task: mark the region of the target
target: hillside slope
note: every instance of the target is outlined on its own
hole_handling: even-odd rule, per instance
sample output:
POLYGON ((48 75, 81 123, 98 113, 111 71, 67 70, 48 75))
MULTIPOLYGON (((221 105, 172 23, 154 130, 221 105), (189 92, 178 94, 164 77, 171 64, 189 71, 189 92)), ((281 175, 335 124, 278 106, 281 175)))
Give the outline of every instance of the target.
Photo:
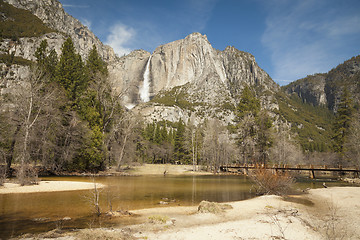
POLYGON ((336 111, 340 96, 345 87, 351 94, 355 103, 360 103, 360 55, 357 56, 352 58, 337 66, 327 73, 311 75, 291 83, 288 85, 283 87, 284 91, 290 94, 295 93, 304 101, 302 102, 310 103, 316 106, 325 106, 333 111, 336 111))

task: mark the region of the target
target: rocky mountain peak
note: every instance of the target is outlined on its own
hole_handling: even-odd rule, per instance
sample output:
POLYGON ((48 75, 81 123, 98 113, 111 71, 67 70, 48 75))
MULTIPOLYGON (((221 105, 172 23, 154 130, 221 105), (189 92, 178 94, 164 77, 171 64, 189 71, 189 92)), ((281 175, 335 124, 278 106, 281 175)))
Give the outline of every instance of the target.
POLYGON ((222 94, 226 91, 234 96, 239 95, 244 85, 254 86, 261 85, 265 89, 273 91, 278 91, 278 85, 258 66, 253 55, 240 51, 233 47, 228 47, 223 51, 218 51, 213 48, 205 35, 198 33, 192 33, 183 39, 177 40, 160 46, 151 54, 143 50, 134 51, 128 55, 120 58, 120 62, 117 66, 112 66, 111 72, 113 77, 113 83, 120 89, 131 89, 125 98, 126 103, 132 105, 141 103, 140 95, 140 91, 143 87, 145 80, 149 81, 149 91, 150 99, 162 91, 168 91, 176 87, 182 86, 186 84, 198 87, 187 87, 188 90, 192 89, 195 92, 210 90, 205 100, 220 99, 215 93, 222 94))
POLYGON ((185 37, 185 40, 188 41, 205 41, 209 43, 210 44, 207 38, 207 36, 202 34, 198 32, 193 32, 195 33, 192 33, 185 37))
POLYGON ((241 51, 232 46, 227 46, 223 52, 225 54, 232 55, 237 57, 241 57, 247 59, 248 61, 252 61, 255 62, 255 58, 252 54, 247 52, 241 51))
MULTIPOLYGON (((60 47, 65 38, 61 33, 65 34, 71 37, 78 52, 85 59, 94 44, 96 46, 101 57, 106 61, 113 61, 115 58, 115 53, 111 47, 103 45, 99 39, 85 26, 79 21, 64 11, 61 3, 57 0, 3 0, 17 8, 28 10, 44 22, 47 26, 60 32, 57 37, 60 47)), ((38 46, 34 46, 35 50, 38 46)))

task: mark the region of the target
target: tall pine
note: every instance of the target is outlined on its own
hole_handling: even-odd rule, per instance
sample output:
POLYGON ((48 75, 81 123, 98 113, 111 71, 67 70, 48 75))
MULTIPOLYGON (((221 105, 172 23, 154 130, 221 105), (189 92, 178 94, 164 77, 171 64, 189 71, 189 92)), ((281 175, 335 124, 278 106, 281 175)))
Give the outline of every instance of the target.
POLYGON ((272 121, 264 109, 262 112, 260 101, 256 96, 255 92, 251 90, 247 85, 243 90, 236 109, 235 121, 236 125, 235 128, 237 132, 237 143, 241 151, 244 163, 247 163, 249 158, 253 159, 257 158, 259 162, 265 164, 268 156, 268 151, 272 144, 271 133, 272 121))
POLYGON ((336 115, 335 121, 333 126, 333 130, 334 134, 332 138, 333 142, 333 150, 337 153, 342 157, 346 151, 345 145, 346 139, 349 134, 349 131, 351 124, 353 109, 352 101, 350 97, 349 93, 347 89, 344 89, 339 103, 336 115))
POLYGON ((76 100, 82 95, 87 86, 87 78, 84 69, 84 65, 80 55, 76 53, 73 43, 70 37, 62 44, 62 51, 59 62, 56 69, 55 74, 55 80, 63 86, 67 93, 70 100, 75 104, 76 100))
POLYGON ((174 139, 174 160, 177 161, 181 162, 186 163, 187 157, 188 157, 188 153, 185 147, 185 126, 181 118, 177 124, 176 131, 174 139))

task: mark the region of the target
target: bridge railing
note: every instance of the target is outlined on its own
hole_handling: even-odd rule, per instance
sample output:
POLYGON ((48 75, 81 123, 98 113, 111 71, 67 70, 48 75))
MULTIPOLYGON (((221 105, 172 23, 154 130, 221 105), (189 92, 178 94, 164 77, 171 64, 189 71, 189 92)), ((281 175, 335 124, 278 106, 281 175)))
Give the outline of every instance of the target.
POLYGON ((341 165, 337 166, 317 165, 309 164, 311 165, 303 165, 297 164, 299 165, 278 164, 265 164, 267 165, 261 164, 230 164, 226 165, 222 165, 221 168, 240 168, 253 169, 257 168, 276 169, 282 169, 284 170, 289 169, 296 170, 294 169, 303 170, 310 169, 315 170, 322 171, 320 170, 337 171, 359 171, 360 173, 359 167, 344 167, 341 165))

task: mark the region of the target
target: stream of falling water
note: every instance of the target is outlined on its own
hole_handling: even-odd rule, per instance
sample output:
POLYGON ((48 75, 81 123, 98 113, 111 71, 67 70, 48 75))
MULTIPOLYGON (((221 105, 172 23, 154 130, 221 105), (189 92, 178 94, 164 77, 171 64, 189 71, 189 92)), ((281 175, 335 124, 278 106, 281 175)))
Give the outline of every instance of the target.
POLYGON ((142 87, 140 89, 140 99, 144 102, 148 102, 150 99, 150 66, 151 56, 150 56, 147 62, 145 70, 143 77, 144 80, 143 83, 142 87))

